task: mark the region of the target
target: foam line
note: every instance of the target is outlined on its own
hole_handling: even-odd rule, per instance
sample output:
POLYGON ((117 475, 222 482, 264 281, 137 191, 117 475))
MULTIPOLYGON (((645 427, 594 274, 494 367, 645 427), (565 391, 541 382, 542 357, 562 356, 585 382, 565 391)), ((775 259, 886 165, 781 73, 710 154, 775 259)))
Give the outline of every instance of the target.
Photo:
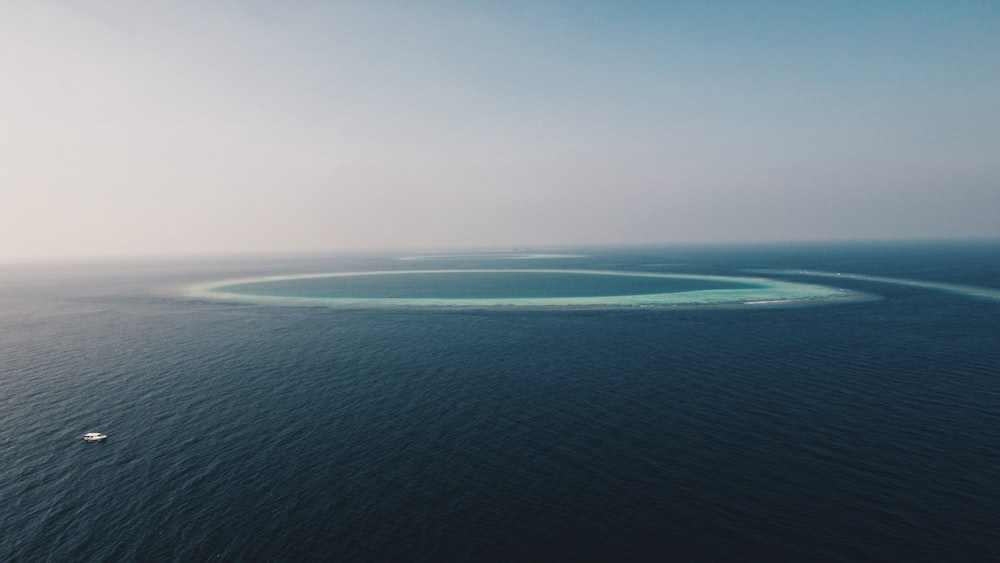
POLYGON ((965 296, 993 301, 1000 301, 1000 289, 941 282, 935 282, 905 278, 864 275, 860 274, 805 270, 749 270, 755 272, 778 274, 789 274, 865 281, 923 288, 937 290, 965 296))

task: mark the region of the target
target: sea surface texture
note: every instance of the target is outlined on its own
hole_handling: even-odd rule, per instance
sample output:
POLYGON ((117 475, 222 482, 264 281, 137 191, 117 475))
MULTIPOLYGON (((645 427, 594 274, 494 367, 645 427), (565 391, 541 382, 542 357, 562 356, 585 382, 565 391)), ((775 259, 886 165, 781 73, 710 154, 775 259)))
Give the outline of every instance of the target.
MULTIPOLYGON (((926 243, 550 251, 533 254, 395 255, 0 266, 0 561, 785 561, 983 561, 1000 559, 1000 242, 926 243), (227 280, 273 279, 280 276, 399 270, 472 270, 484 278, 457 277, 464 298, 485 299, 479 306, 323 306, 294 296, 331 290, 317 277, 239 287, 285 295, 264 303, 233 301, 189 290, 227 280), (732 288, 724 281, 700 285, 699 277, 668 279, 521 275, 512 270, 611 271, 734 277, 820 285, 852 298, 713 304, 564 306, 559 296, 615 295, 608 283, 623 282, 622 293, 732 288), (507 297, 556 298, 535 307, 497 305, 507 297), (94 430, 110 436, 104 443, 85 443, 80 436, 94 430)), ((450 297, 434 275, 421 273, 418 296, 450 297)), ((388 299, 413 287, 397 276, 375 282, 388 299)), ((373 290, 364 277, 336 292, 373 290)))

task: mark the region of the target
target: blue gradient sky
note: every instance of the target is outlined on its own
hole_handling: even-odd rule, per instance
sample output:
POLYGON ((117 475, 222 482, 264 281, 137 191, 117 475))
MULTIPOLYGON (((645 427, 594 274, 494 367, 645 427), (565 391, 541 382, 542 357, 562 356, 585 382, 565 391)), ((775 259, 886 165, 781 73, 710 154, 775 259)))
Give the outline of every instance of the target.
POLYGON ((1000 237, 1000 2, 259 2, 185 1, 15 2, 0 5, 0 259, 67 256, 249 252, 298 252, 401 247, 488 247, 962 237, 1000 237))

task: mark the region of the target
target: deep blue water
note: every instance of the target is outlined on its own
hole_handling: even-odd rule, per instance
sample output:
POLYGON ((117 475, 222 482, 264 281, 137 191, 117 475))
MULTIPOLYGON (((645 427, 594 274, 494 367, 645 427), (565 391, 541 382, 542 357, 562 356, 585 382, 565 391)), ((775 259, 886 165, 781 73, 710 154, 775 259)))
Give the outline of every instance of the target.
MULTIPOLYGON (((830 304, 762 307, 351 309, 234 304, 176 297, 175 288, 213 280, 290 273, 413 268, 414 264, 383 256, 0 266, 0 561, 140 560, 329 561, 839 560, 966 561, 997 559, 1000 549, 1000 301, 911 285, 781 274, 776 279, 822 283, 869 293, 878 299, 830 304), (86 444, 79 437, 92 429, 110 434, 106 443, 86 444)), ((1000 289, 1000 243, 960 243, 583 250, 584 257, 503 262, 466 256, 419 265, 423 268, 531 267, 743 275, 746 269, 819 270, 1000 289)))

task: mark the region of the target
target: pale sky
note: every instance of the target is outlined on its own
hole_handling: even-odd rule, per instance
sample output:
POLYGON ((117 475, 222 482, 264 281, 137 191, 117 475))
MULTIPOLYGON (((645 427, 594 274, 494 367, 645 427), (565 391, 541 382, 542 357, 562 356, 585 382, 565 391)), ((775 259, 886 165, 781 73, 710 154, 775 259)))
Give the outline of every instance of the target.
POLYGON ((1000 237, 1000 1, 884 2, 860 1, 425 1, 0 0, 0 260, 61 257, 227 253, 315 252, 385 248, 502 247, 976 237, 1000 237))

